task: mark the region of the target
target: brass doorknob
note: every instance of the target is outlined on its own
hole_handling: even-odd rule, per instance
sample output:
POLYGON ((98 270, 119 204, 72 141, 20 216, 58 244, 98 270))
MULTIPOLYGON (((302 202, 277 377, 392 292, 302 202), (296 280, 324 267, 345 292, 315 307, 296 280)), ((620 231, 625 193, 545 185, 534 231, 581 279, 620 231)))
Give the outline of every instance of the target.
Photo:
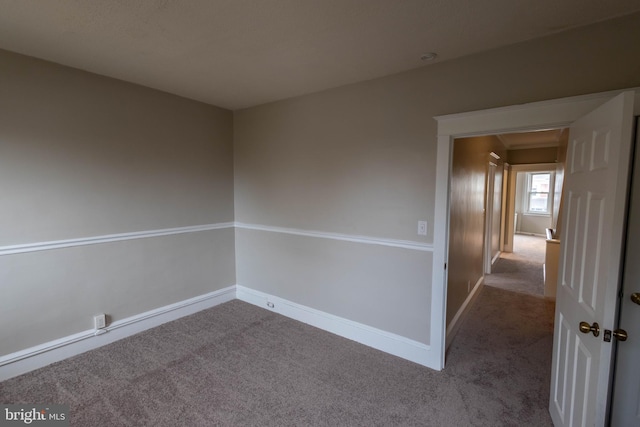
POLYGON ((593 325, 589 325, 589 323, 582 321, 579 325, 579 329, 581 333, 587 334, 591 331, 595 337, 598 337, 600 333, 600 328, 598 323, 594 321, 593 325))
POLYGON ((621 329, 617 329, 613 331, 613 336, 619 341, 626 341, 628 337, 627 333, 625 330, 621 329))
POLYGON ((640 305, 640 293, 632 293, 630 297, 631 301, 635 303, 636 304, 640 305))

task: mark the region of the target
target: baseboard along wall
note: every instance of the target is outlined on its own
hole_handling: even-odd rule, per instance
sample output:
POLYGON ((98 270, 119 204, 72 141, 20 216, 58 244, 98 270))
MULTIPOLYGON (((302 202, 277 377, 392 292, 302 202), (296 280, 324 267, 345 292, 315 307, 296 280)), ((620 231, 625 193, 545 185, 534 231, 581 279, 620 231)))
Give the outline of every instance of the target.
POLYGON ((115 322, 100 330, 88 330, 45 343, 0 357, 0 382, 8 379, 105 345, 160 325, 232 300, 238 299, 352 340, 382 351, 434 369, 438 369, 438 358, 433 353, 428 345, 388 332, 311 308, 277 297, 239 285, 235 285, 223 289, 149 311, 115 322))
POLYGON ((433 353, 429 345, 398 335, 302 305, 239 285, 237 285, 237 298, 241 300, 272 311, 290 318, 382 351, 437 370, 438 359, 433 353))
POLYGON ((220 304, 235 299, 236 295, 235 285, 226 288, 135 315, 115 322, 100 330, 92 329, 58 339, 0 357, 0 382, 8 379, 105 345, 157 326, 220 304))
POLYGON ((484 275, 478 279, 478 280, 457 312, 446 329, 446 340, 445 349, 448 349, 461 325, 461 321, 465 316, 468 311, 479 294, 479 291, 483 285, 484 279, 484 275))

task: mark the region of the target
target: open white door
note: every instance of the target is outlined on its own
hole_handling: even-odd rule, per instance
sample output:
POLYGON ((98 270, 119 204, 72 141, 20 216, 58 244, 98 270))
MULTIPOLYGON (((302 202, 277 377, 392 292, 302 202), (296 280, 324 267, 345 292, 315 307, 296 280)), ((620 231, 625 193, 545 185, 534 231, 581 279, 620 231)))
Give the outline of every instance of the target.
POLYGON ((565 204, 562 223, 561 248, 553 352, 550 405, 550 412, 555 426, 604 426, 607 420, 612 358, 612 342, 606 342, 606 329, 612 330, 615 325, 625 219, 633 119, 633 92, 627 92, 619 95, 577 121, 571 126, 564 187, 565 204), (581 332, 580 323, 592 328, 581 332))

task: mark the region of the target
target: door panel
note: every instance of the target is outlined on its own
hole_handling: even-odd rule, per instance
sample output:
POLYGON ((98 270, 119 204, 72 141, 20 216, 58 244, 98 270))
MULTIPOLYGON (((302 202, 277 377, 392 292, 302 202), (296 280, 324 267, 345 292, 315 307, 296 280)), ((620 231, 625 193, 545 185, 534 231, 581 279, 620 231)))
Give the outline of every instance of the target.
POLYGON ((593 376, 592 374, 594 366, 594 358, 590 351, 588 343, 578 336, 576 342, 576 364, 574 391, 576 394, 574 397, 575 406, 571 417, 572 421, 570 425, 580 426, 585 425, 588 420, 593 420, 593 416, 590 409, 593 406, 589 403, 593 402, 593 394, 589 386, 589 382, 593 376))
POLYGON ((572 191, 564 190, 568 192, 567 198, 568 200, 568 211, 566 216, 569 220, 564 222, 568 224, 567 228, 568 232, 563 240, 564 245, 563 256, 563 264, 565 267, 562 272, 564 276, 561 282, 565 286, 569 286, 573 291, 575 288, 576 281, 573 277, 579 277, 579 270, 581 267, 579 263, 580 259, 576 254, 582 253, 581 240, 581 230, 582 226, 578 214, 581 210, 582 202, 582 195, 572 191), (572 227, 569 230, 568 226, 572 227))
POLYGON ((570 353, 568 348, 571 344, 570 332, 571 330, 568 323, 561 312, 557 320, 556 331, 558 335, 558 341, 560 344, 556 347, 554 356, 558 363, 556 374, 552 383, 551 394, 551 402, 554 402, 556 411, 563 420, 567 411, 567 403, 568 397, 567 388, 568 390, 567 382, 569 375, 568 371, 569 367, 569 355, 570 353))
POLYGON ((602 276, 599 266, 603 265, 601 257, 601 250, 604 230, 605 202, 605 195, 599 194, 589 193, 587 199, 587 206, 586 231, 584 235, 583 247, 590 246, 589 250, 585 250, 582 255, 583 259, 583 276, 580 285, 580 296, 579 301, 590 314, 595 315, 598 291, 601 285, 601 280, 607 278, 602 276))
POLYGON ((607 418, 612 345, 603 341, 603 328, 613 329, 616 311, 626 202, 632 127, 633 93, 623 93, 577 121, 571 126, 567 164, 570 165, 565 176, 565 193, 567 197, 567 214, 563 216, 561 243, 561 264, 559 268, 559 284, 556 302, 556 315, 552 369, 550 412, 556 426, 604 425, 607 418), (599 326, 599 334, 580 332, 580 322, 599 326))

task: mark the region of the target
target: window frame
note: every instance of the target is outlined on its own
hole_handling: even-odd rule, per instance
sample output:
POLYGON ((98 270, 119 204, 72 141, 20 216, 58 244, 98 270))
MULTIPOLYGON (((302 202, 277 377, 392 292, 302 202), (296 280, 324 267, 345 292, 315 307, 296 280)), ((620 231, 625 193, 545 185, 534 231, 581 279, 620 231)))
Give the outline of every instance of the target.
POLYGON ((526 215, 545 216, 551 216, 553 209, 553 203, 555 179, 555 171, 547 170, 541 170, 537 171, 531 171, 525 172, 526 180, 525 186, 523 210, 526 215), (536 175, 549 175, 549 186, 548 191, 544 192, 540 191, 532 191, 533 177, 536 175), (545 211, 531 210, 531 198, 532 194, 543 194, 547 193, 547 205, 545 211))

